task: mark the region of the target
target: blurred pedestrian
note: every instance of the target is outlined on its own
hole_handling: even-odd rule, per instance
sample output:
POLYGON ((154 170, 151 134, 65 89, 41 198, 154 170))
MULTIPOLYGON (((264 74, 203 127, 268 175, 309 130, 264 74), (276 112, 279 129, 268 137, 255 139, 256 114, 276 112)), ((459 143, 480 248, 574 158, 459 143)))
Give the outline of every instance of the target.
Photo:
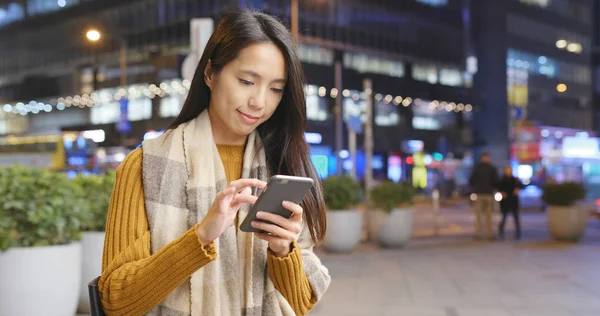
MULTIPOLYGON (((542 167, 537 176, 536 182, 536 186, 541 190, 543 190, 544 186, 548 183, 553 183, 553 179, 549 176, 546 167, 542 167)), ((546 212, 547 208, 547 204, 542 199, 541 202, 541 210, 542 212, 546 212)))
POLYGON ((475 211, 476 219, 475 223, 476 239, 480 239, 484 238, 482 230, 483 230, 483 221, 485 221, 486 238, 489 240, 493 240, 493 221, 494 195, 498 181, 498 174, 495 166, 490 162, 491 158, 488 153, 483 153, 481 156, 480 161, 473 169, 469 178, 470 187, 477 196, 475 203, 475 211))
POLYGON ((498 190, 502 195, 502 199, 500 203, 500 206, 502 214, 502 219, 499 225, 499 235, 502 240, 504 237, 504 230, 506 219, 508 214, 511 214, 514 220, 515 226, 515 239, 518 240, 521 238, 521 230, 519 216, 519 192, 523 187, 523 185, 519 179, 513 176, 513 170, 508 164, 504 169, 504 174, 498 184, 498 190))
POLYGON ((275 18, 258 12, 240 11, 224 15, 208 42, 199 63, 183 108, 166 133, 155 139, 145 141, 142 147, 130 153, 118 169, 108 217, 101 277, 98 284, 103 308, 107 315, 194 315, 203 316, 232 315, 303 315, 309 312, 329 286, 330 276, 312 250, 315 243, 322 241, 326 227, 323 194, 304 137, 306 118, 303 71, 290 32, 275 18), (276 174, 310 177, 317 183, 306 196, 301 205, 285 201, 281 205, 293 213, 289 218, 261 211, 252 226, 265 232, 252 234, 241 232, 238 227, 257 198, 257 190, 265 187, 270 175, 276 174))

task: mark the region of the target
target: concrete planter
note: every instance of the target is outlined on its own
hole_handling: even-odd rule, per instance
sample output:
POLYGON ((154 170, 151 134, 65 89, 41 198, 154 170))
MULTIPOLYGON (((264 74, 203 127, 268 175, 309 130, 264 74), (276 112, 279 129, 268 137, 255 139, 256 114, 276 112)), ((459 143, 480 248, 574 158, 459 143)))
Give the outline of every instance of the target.
POLYGON ((82 274, 80 289, 78 311, 81 313, 90 313, 90 304, 87 283, 101 275, 102 261, 105 233, 103 232, 84 232, 82 239, 82 264, 81 268, 82 274))
POLYGON ((0 254, 0 315, 54 316, 67 316, 76 315, 77 303, 81 281, 81 243, 73 243, 67 245, 20 248, 12 248, 5 252, 0 254))
POLYGON ((370 218, 371 222, 370 227, 372 239, 377 240, 382 247, 400 247, 405 245, 411 238, 413 229, 413 208, 395 208, 389 213, 380 210, 374 211, 373 210, 370 218))
POLYGON ((331 210, 327 212, 327 232, 324 243, 324 248, 329 251, 341 253, 350 252, 356 248, 360 241, 362 232, 363 216, 361 212, 357 210, 331 210))
POLYGON ((590 214, 589 208, 583 205, 574 205, 570 206, 549 206, 547 212, 548 227, 552 237, 558 241, 567 242, 578 242, 584 235, 590 214))

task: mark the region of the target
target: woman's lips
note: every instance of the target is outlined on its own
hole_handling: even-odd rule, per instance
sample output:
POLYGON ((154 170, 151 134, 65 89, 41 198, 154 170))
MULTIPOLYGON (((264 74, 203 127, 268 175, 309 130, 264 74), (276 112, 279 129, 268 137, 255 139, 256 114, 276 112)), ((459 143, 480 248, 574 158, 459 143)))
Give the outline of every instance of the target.
POLYGON ((243 121, 250 125, 254 124, 261 118, 259 117, 255 117, 251 115, 246 114, 238 110, 237 112, 239 113, 243 121))

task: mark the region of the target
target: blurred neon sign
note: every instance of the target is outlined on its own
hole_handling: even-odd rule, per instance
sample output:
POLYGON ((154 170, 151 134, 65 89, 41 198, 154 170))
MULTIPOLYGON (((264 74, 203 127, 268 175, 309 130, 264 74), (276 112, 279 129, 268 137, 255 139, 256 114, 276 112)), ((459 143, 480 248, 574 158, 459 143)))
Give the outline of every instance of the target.
POLYGON ((418 2, 427 5, 436 7, 440 7, 445 6, 448 4, 448 0, 415 0, 418 2))
POLYGON ((319 133, 315 133, 305 132, 304 135, 307 142, 307 143, 312 144, 321 144, 322 140, 322 135, 319 133))

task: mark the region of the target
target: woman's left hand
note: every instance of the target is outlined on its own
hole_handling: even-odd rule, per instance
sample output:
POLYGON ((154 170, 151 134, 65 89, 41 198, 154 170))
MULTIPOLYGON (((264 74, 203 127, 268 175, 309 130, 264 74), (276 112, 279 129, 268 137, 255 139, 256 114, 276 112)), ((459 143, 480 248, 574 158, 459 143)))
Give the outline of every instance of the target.
POLYGON ((266 233, 253 233, 260 239, 267 241, 272 252, 278 257, 285 257, 291 252, 291 244, 298 239, 302 231, 302 218, 303 210, 301 206, 297 204, 287 201, 283 201, 282 206, 292 212, 291 218, 286 218, 277 214, 262 211, 257 213, 257 217, 262 220, 269 222, 270 223, 265 223, 258 221, 252 221, 252 227, 268 232, 266 233))

